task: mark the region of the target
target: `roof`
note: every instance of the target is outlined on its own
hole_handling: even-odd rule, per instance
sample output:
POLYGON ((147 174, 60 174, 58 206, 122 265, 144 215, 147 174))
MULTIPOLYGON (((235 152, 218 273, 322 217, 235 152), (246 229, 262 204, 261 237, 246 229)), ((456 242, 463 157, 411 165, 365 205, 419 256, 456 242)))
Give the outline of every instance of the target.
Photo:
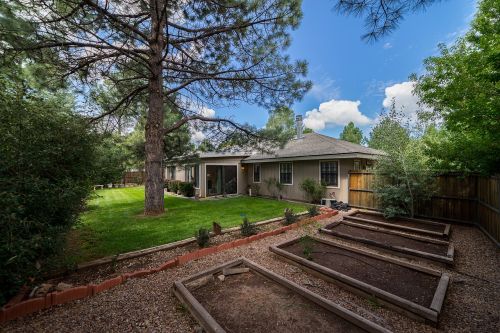
POLYGON ((319 157, 324 158, 348 158, 352 157, 367 158, 375 158, 379 155, 384 155, 384 152, 346 141, 315 133, 306 133, 299 139, 292 139, 282 148, 270 154, 254 154, 244 159, 243 162, 253 162, 269 160, 292 159, 314 159, 319 157))
POLYGON ((251 155, 253 153, 247 152, 203 152, 199 154, 200 159, 201 158, 216 158, 235 157, 246 157, 251 155))

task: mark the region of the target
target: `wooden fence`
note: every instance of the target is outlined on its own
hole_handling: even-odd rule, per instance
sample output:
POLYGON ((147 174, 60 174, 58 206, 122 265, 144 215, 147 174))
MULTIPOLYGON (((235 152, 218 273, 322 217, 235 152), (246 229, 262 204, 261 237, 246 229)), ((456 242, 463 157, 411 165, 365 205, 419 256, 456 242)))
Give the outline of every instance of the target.
POLYGON ((123 178, 123 183, 126 184, 143 184, 144 182, 145 176, 145 172, 141 171, 129 171, 124 173, 123 178))
MULTIPOLYGON (((454 222, 476 224, 493 239, 500 243, 500 176, 483 177, 474 175, 466 176, 451 174, 435 176, 437 191, 428 203, 416 203, 416 216, 434 218, 454 222)), ((349 204, 354 207, 370 209, 380 209, 379 204, 373 191, 374 174, 370 172, 350 171, 349 176, 349 204)))

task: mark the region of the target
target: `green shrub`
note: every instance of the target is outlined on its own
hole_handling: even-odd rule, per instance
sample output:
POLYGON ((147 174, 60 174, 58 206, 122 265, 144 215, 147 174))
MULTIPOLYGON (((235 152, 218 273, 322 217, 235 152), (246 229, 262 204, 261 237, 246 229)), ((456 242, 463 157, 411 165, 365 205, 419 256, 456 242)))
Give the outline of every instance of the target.
POLYGON ((309 200, 313 203, 320 203, 321 200, 326 190, 326 187, 315 180, 310 178, 306 178, 300 185, 300 187, 306 194, 309 200))
POLYGON ((315 205, 313 205, 308 208, 308 214, 311 218, 312 217, 316 216, 320 214, 318 207, 315 205))
POLYGON ((165 189, 166 187, 169 192, 177 193, 177 192, 179 189, 179 184, 182 182, 178 180, 166 180, 165 183, 165 189))
POLYGON ((306 235, 300 238, 300 242, 303 248, 303 254, 307 260, 308 260, 312 261, 313 259, 312 255, 313 251, 313 240, 310 236, 306 235))
POLYGON ((179 185, 179 189, 182 195, 188 197, 192 197, 195 195, 195 191, 194 184, 189 182, 181 182, 179 185))
POLYGON ((257 226, 253 223, 249 222, 248 218, 246 217, 243 218, 243 222, 241 225, 241 234, 246 237, 257 234, 258 228, 257 230, 257 226))
POLYGON ((199 247, 205 247, 209 244, 210 234, 208 229, 204 228, 200 228, 196 231, 195 236, 196 240, 199 247))
POLYGON ((285 225, 289 225, 297 221, 298 217, 297 216, 291 208, 286 208, 284 214, 285 220, 284 218, 284 223, 285 225))
POLYGON ((54 256, 60 252, 65 240, 64 235, 76 221, 85 204, 85 200, 90 194, 93 176, 95 137, 90 131, 85 121, 71 112, 71 103, 62 96, 47 95, 39 96, 22 83, 18 82, 10 76, 6 79, 4 71, 0 76, 0 84, 6 88, 0 90, 0 171, 0 305, 4 304, 24 284, 34 283, 46 273, 54 256))

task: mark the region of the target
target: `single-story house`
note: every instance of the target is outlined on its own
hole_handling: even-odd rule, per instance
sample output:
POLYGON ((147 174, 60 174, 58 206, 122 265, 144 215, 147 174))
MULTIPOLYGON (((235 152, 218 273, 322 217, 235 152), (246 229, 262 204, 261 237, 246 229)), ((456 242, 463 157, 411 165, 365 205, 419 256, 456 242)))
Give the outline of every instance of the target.
POLYGON ((169 179, 194 182, 197 196, 203 197, 227 194, 248 194, 251 187, 254 194, 269 196, 276 194, 276 190, 267 186, 269 179, 279 181, 283 186, 281 194, 284 199, 307 201, 306 194, 301 190, 300 185, 307 177, 327 185, 327 191, 326 196, 335 198, 340 201, 348 202, 348 178, 350 170, 361 170, 370 169, 374 160, 383 153, 381 151, 316 133, 302 134, 302 118, 297 115, 297 135, 282 148, 270 154, 243 152, 214 152, 200 153, 199 163, 189 165, 167 164, 165 179, 169 179))

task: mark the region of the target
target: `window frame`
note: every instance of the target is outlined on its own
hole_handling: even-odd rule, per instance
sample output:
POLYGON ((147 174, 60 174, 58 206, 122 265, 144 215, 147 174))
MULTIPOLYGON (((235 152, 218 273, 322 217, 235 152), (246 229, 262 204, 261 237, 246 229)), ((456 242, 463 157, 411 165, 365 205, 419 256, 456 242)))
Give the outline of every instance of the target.
POLYGON ((175 180, 176 178, 176 166, 169 165, 171 166, 167 166, 167 180, 175 180), (173 169, 173 173, 171 172, 173 169))
POLYGON ((200 189, 200 165, 198 164, 190 164, 184 166, 185 170, 185 182, 192 182, 195 189, 200 189), (198 184, 196 184, 196 180, 198 180, 198 184), (198 172, 195 171, 198 169, 198 172), (191 179, 192 177, 193 181, 191 179))
POLYGON ((293 185, 293 162, 279 162, 278 173, 278 178, 279 182, 283 185, 293 185), (291 168, 290 172, 291 178, 291 182, 289 183, 282 183, 281 180, 281 166, 284 164, 290 164, 291 168))
POLYGON ((253 183, 261 183, 261 181, 262 167, 260 163, 255 163, 254 165, 253 163, 252 177, 253 183), (257 165, 258 167, 259 173, 258 171, 259 177, 259 181, 256 181, 255 178, 255 169, 257 165))
POLYGON ((321 171, 321 163, 337 162, 337 185, 326 185, 327 188, 331 188, 340 189, 340 160, 320 160, 318 164, 319 178, 319 183, 322 184, 321 171))

